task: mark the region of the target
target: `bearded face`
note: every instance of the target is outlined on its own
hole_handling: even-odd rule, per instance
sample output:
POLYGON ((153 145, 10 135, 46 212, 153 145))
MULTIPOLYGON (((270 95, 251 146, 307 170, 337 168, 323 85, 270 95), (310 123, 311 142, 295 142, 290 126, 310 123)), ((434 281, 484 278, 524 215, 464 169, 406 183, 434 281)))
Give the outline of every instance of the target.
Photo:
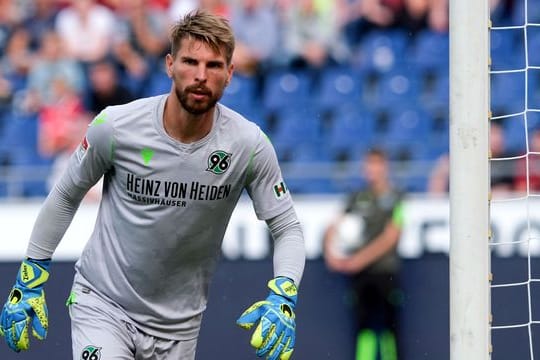
POLYGON ((174 90, 177 98, 185 110, 191 114, 198 115, 205 113, 215 106, 223 94, 223 89, 218 89, 214 92, 204 84, 202 84, 188 86, 182 89, 175 83, 175 88, 174 90))
POLYGON ((212 109, 223 95, 224 88, 228 83, 232 75, 232 65, 227 63, 223 51, 219 52, 212 48, 206 43, 193 39, 192 38, 183 39, 176 56, 167 55, 167 69, 173 81, 173 89, 176 96, 182 107, 189 113, 195 115, 200 115, 205 113, 212 109))

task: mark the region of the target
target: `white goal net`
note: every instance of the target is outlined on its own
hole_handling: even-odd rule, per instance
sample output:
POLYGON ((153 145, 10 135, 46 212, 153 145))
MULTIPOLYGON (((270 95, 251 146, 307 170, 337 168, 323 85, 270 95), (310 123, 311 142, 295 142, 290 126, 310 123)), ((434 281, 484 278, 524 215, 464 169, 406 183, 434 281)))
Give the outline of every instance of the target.
POLYGON ((491 270, 491 317, 490 321, 491 359, 508 359, 531 360, 540 359, 540 113, 540 0, 514 0, 510 16, 502 17, 492 16, 489 30, 490 46, 490 148, 490 230, 489 242, 491 270))

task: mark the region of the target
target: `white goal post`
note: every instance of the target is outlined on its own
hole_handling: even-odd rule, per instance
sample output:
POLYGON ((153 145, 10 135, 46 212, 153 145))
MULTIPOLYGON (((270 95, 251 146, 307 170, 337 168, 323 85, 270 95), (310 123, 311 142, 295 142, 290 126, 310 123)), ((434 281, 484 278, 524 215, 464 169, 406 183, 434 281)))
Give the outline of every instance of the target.
POLYGON ((450 26, 450 227, 450 360, 482 360, 491 358, 490 321, 490 291, 489 214, 490 187, 489 170, 489 12, 488 0, 449 0, 450 26))

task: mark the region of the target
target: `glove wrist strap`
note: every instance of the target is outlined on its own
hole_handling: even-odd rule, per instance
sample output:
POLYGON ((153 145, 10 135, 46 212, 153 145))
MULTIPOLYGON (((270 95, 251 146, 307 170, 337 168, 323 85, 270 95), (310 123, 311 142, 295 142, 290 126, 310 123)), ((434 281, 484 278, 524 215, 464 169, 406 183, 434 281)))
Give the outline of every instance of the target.
POLYGON ((268 282, 268 286, 272 293, 283 297, 290 301, 295 305, 297 301, 297 288, 293 281, 286 277, 276 277, 268 282))
POLYGON ((22 262, 17 279, 17 283, 18 282, 23 286, 32 289, 41 286, 48 280, 49 276, 48 268, 50 264, 50 260, 39 260, 27 259, 22 262))

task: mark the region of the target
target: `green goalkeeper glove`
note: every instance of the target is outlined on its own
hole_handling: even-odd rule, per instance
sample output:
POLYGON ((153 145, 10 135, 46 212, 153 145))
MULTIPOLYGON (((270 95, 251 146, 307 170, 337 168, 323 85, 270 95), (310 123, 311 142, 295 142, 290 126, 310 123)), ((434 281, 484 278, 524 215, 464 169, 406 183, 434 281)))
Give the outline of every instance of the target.
POLYGON ((268 281, 268 286, 271 290, 269 295, 265 300, 257 302, 247 309, 237 320, 237 324, 243 328, 250 329, 258 322, 258 324, 251 338, 251 345, 257 349, 256 354, 260 357, 267 355, 267 359, 272 360, 288 360, 291 356, 293 352, 295 343, 295 317, 294 310, 297 300, 297 288, 293 281, 285 277, 278 277, 268 281))
POLYGON ((29 349, 29 332, 31 331, 36 338, 42 340, 47 336, 48 322, 48 314, 43 287, 49 276, 48 270, 50 265, 50 260, 41 260, 27 259, 22 262, 16 281, 4 306, 0 315, 0 335, 5 337, 8 346, 13 350, 17 352, 29 349))

